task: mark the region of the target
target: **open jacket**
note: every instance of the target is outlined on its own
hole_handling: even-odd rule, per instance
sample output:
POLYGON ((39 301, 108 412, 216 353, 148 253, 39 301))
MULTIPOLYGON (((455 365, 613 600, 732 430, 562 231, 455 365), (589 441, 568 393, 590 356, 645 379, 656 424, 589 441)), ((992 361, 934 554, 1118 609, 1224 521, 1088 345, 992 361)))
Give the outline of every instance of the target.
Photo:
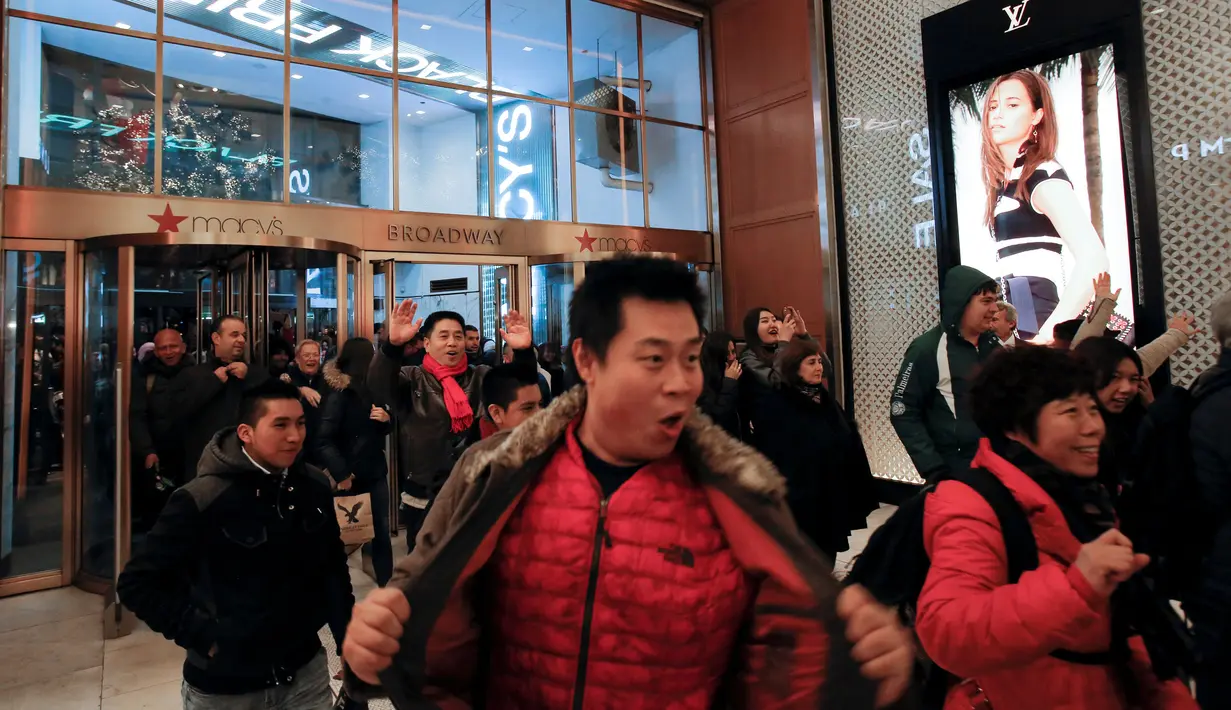
POLYGON ((940 297, 941 323, 915 339, 907 349, 891 396, 890 407, 891 423, 921 476, 930 480, 943 471, 967 468, 975 454, 981 434, 971 418, 967 401, 968 391, 977 367, 991 355, 1001 349, 998 339, 990 332, 982 334, 976 347, 962 336, 960 324, 967 305, 984 284, 994 283, 991 278, 971 267, 957 266, 948 272, 940 297))
MULTIPOLYGON (((818 551, 800 536, 786 507, 783 480, 763 457, 732 438, 698 412, 689 419, 674 457, 683 462, 685 495, 697 497, 719 525, 732 554, 750 581, 751 596, 715 707, 871 710, 875 688, 861 676, 834 607, 838 586, 818 551)), ((577 387, 512 432, 501 432, 468 450, 430 512, 413 553, 399 563, 391 584, 406 593, 412 613, 404 628, 393 666, 381 674, 382 689, 400 710, 484 707, 489 663, 515 650, 492 645, 492 619, 508 596, 493 600, 479 581, 491 580, 489 569, 501 567, 492 557, 525 498, 535 498, 539 481, 551 478, 562 449, 568 450, 569 429, 584 414, 585 390, 577 387)), ((684 584, 643 579, 640 596, 670 594, 684 584)), ((347 685, 352 694, 369 697, 379 690, 364 686, 348 672, 347 685)), ((627 634, 626 643, 630 649, 665 641, 627 634)), ((541 609, 516 608, 504 611, 521 617, 544 613, 541 609)), ((537 589, 554 590, 554 580, 539 579, 537 589)), ((631 679, 643 670, 636 664, 626 667, 631 679)), ((690 573, 681 567, 674 577, 691 580, 690 573)), ((699 619, 682 618, 672 624, 693 624, 699 619)), ((617 534, 614 550, 625 543, 617 534)))
MULTIPOLYGON (((1082 546, 1070 529, 1059 506, 1032 477, 993 451, 984 439, 973 464, 991 472, 1007 487, 1026 513, 1039 550, 1039 568, 1023 573, 1016 584, 1008 584, 1007 554, 1002 530, 990 504, 966 484, 954 481, 941 482, 925 503, 924 544, 932 564, 917 606, 916 631, 923 648, 937 664, 962 679, 971 679, 981 687, 994 710, 1127 710, 1131 707, 1111 665, 1082 665, 1048 655, 1061 649, 1083 653, 1105 652, 1112 646, 1110 600, 1097 594, 1074 563, 1082 546)), ((1143 696, 1142 710, 1197 710, 1195 702, 1180 681, 1158 682, 1150 668, 1150 659, 1139 636, 1129 640, 1132 655, 1128 665, 1143 696)), ((944 710, 972 710, 971 684, 951 688, 944 710)))
MULTIPOLYGON (((391 346, 387 340, 382 340, 370 367, 368 385, 378 405, 389 405, 396 416, 399 476, 430 490, 439 490, 467 446, 479 439, 478 426, 483 377, 491 368, 485 365, 471 366, 455 379, 467 395, 475 414, 475 424, 470 431, 456 434, 451 431, 451 419, 445 401, 442 383, 420 366, 402 366, 402 346, 391 346)), ((536 363, 533 348, 514 352, 514 361, 536 363)))

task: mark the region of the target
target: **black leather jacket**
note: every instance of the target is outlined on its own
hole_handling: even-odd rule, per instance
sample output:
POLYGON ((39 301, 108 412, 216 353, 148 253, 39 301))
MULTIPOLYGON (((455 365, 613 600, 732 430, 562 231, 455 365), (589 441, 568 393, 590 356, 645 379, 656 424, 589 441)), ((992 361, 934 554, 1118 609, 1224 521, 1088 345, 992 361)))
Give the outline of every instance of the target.
MULTIPOLYGON (((402 348, 382 340, 369 371, 368 385, 376 405, 389 405, 396 416, 398 444, 398 473, 402 480, 407 479, 432 491, 438 491, 447 479, 454 465, 468 446, 479 440, 478 425, 481 413, 481 385, 483 376, 492 368, 485 365, 470 368, 455 379, 467 394, 475 414, 474 425, 466 432, 456 434, 451 431, 451 419, 444 400, 443 385, 420 366, 399 367, 402 359, 402 348)), ((515 361, 534 364, 536 360, 532 349, 514 351, 515 361)))

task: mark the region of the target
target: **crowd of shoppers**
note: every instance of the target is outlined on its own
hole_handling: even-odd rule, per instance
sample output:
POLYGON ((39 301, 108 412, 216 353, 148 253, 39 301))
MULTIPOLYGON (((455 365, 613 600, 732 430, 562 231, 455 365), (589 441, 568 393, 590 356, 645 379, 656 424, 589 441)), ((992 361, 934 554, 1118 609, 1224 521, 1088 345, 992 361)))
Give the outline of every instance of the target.
MULTIPOLYGON (((177 331, 161 331, 132 386, 132 450, 147 497, 133 500, 147 534, 120 578, 119 593, 129 609, 190 652, 184 668, 184 707, 328 708, 334 703, 317 630, 328 624, 349 669, 337 707, 358 709, 369 698, 388 695, 399 708, 428 700, 439 706, 708 708, 735 698, 745 707, 894 707, 913 703, 917 649, 947 677, 938 708, 1195 708, 1189 689, 1161 668, 1139 612, 1150 560, 1118 529, 1120 496, 1140 473, 1138 433, 1155 398, 1148 378, 1198 331, 1191 315, 1176 316, 1163 336, 1135 351, 1106 326, 1118 297, 1103 274, 1087 316, 1057 326, 1050 349, 1022 339, 994 280, 967 266, 949 271, 940 296, 941 322, 911 343, 890 397, 890 420, 926 480, 918 539, 927 573, 910 616, 918 644, 873 594, 835 582, 832 563, 879 502, 858 426, 828 389, 837 374, 798 309, 753 308, 744 319, 744 348, 729 333, 702 331, 703 307, 694 275, 670 260, 627 258, 592 265, 570 305, 571 343, 533 343, 528 322, 513 311, 491 347, 460 314, 441 311, 419 320, 412 300, 398 304, 373 340, 352 337, 325 363, 320 343, 306 339, 267 370, 247 361, 247 324, 231 316, 216 322, 211 360, 192 366, 177 331), (375 537, 365 548, 379 589, 355 606, 332 496, 369 494, 375 537), (1016 570, 1001 512, 957 478, 972 467, 991 473, 1011 494, 1036 541, 1030 565, 1016 570), (394 560, 390 497, 398 492, 410 556, 394 560), (397 442, 397 467, 389 471, 385 439, 397 442)), ((1193 389, 1191 460, 1210 516, 1230 506, 1231 295, 1210 314, 1223 359, 1193 389)), ((1193 670, 1202 707, 1230 707, 1226 610, 1231 601, 1231 524, 1219 522, 1189 607, 1201 660, 1193 670)))

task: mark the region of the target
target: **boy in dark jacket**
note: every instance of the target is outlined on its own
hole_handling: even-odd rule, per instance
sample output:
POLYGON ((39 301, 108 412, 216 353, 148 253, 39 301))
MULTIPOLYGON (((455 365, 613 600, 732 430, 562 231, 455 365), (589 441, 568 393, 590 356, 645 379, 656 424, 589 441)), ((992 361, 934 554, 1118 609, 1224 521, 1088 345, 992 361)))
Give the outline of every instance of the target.
POLYGON ((118 596, 146 624, 186 649, 183 696, 186 710, 259 707, 283 710, 327 710, 332 706, 326 657, 318 638, 318 630, 328 622, 340 646, 353 602, 350 579, 328 479, 320 471, 295 463, 304 441, 304 416, 297 389, 275 380, 245 393, 241 402, 238 427, 218 432, 202 457, 197 477, 174 492, 144 546, 125 567, 118 584, 118 596))
POLYGON ((914 340, 907 350, 891 398, 890 412, 892 424, 921 476, 930 480, 945 471, 968 468, 977 450, 980 434, 970 417, 966 400, 969 384, 979 364, 1001 348, 991 329, 993 319, 998 311, 998 288, 994 280, 976 269, 960 265, 948 270, 941 295, 941 323, 914 340))

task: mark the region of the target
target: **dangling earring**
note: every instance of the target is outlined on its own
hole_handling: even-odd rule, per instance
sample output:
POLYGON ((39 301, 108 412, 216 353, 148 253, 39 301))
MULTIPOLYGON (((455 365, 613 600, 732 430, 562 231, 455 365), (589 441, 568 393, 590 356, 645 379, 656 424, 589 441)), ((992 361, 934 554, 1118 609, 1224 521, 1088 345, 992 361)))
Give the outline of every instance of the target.
POLYGON ((1032 134, 1031 142, 1033 143, 1037 143, 1038 141, 1038 134, 1037 127, 1033 129, 1032 134))

